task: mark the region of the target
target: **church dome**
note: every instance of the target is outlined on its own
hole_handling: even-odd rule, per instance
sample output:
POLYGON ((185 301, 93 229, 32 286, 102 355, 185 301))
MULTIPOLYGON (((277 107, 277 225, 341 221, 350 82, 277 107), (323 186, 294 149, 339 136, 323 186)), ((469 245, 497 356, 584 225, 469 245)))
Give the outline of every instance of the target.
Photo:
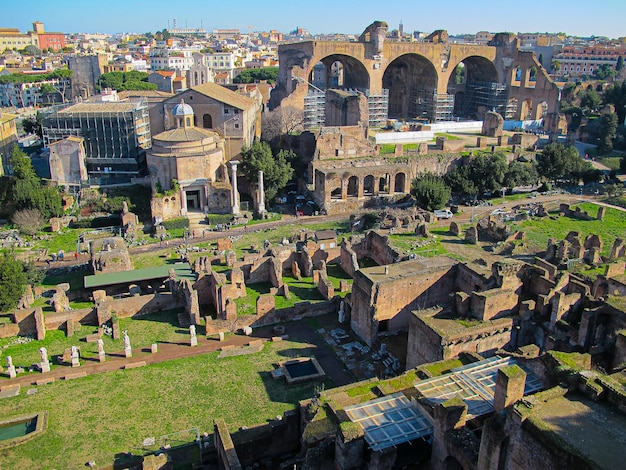
POLYGON ((195 113, 194 112, 191 106, 185 103, 183 99, 181 99, 180 103, 173 108, 172 112, 174 116, 185 116, 192 115, 195 113))

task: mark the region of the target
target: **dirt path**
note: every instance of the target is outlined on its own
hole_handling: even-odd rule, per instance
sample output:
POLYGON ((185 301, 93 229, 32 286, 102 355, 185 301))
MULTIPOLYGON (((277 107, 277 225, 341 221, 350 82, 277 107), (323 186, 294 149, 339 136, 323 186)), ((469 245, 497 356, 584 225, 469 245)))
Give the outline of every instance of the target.
MULTIPOLYGON (((56 365, 50 372, 42 373, 21 373, 14 379, 0 380, 0 390, 5 391, 19 385, 24 388, 48 381, 64 380, 113 371, 135 366, 153 364, 188 357, 215 352, 226 346, 241 347, 255 340, 270 341, 273 334, 273 327, 265 327, 254 330, 252 335, 248 336, 238 335, 229 335, 221 343, 217 337, 205 337, 198 334, 198 346, 192 348, 189 343, 177 343, 157 342, 159 352, 151 353, 149 348, 133 348, 133 357, 126 358, 123 351, 106 351, 106 362, 100 363, 96 357, 84 357, 80 359, 81 366, 74 368, 68 365, 56 365)), ((304 322, 294 322, 286 325, 286 333, 291 341, 306 343, 314 350, 314 354, 329 378, 333 381, 335 386, 345 385, 354 381, 354 377, 344 369, 343 365, 332 352, 332 348, 324 342, 323 338, 304 322)), ((50 357, 51 366, 55 364, 55 357, 50 357)))

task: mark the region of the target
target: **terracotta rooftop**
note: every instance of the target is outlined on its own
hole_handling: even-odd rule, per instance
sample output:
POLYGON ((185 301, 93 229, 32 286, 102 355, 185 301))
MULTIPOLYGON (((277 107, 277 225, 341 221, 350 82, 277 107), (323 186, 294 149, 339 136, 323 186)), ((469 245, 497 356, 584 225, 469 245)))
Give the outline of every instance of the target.
POLYGON ((256 102, 252 99, 230 90, 218 84, 209 82, 198 86, 192 87, 191 89, 197 92, 221 102, 242 110, 246 110, 255 106, 256 102))
POLYGON ((218 140, 219 137, 217 133, 207 130, 194 127, 190 127, 184 128, 180 127, 163 132, 153 137, 153 140, 167 142, 187 142, 200 141, 208 138, 212 138, 218 140))

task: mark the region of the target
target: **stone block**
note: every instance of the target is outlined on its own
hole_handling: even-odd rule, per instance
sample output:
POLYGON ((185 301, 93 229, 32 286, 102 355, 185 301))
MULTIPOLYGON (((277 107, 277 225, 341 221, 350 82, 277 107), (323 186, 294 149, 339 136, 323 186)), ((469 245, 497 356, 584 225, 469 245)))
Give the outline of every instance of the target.
POLYGON ((275 299, 273 295, 269 294, 262 294, 257 298, 256 307, 256 315, 261 316, 271 313, 275 312, 275 299))
POLYGON ((470 244, 477 244, 478 242, 478 235, 476 227, 472 226, 466 230, 465 235, 465 241, 470 244))
POLYGON ((70 380, 85 377, 87 376, 87 372, 78 372, 76 373, 68 374, 63 377, 64 380, 70 380))
POLYGON ((227 238, 221 238, 217 240, 217 249, 220 251, 228 250, 232 250, 232 241, 229 237, 227 238))
POLYGON ((146 366, 146 361, 140 361, 132 363, 131 363, 124 365, 123 369, 132 369, 141 367, 146 366))
POLYGON ((457 222, 451 222, 450 225, 449 230, 452 235, 458 236, 460 232, 460 228, 457 222))
POLYGON ((158 352, 158 344, 156 343, 152 343, 151 346, 151 353, 154 354, 158 352))
POLYGON ((340 286, 339 291, 343 293, 344 292, 348 292, 349 290, 349 285, 347 280, 340 280, 340 286))

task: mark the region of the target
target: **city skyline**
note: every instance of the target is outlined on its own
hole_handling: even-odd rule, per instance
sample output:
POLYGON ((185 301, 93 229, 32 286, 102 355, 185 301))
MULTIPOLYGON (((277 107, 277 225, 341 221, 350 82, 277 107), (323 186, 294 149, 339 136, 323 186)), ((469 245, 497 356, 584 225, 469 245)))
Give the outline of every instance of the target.
POLYGON ((300 27, 314 34, 335 33, 359 34, 374 20, 386 21, 391 29, 396 29, 402 20, 405 32, 422 31, 428 33, 438 29, 445 29, 451 34, 473 33, 484 30, 492 32, 563 32, 575 36, 605 36, 614 38, 626 36, 623 20, 626 10, 626 3, 622 0, 598 0, 593 3, 593 11, 589 12, 589 2, 578 0, 551 2, 528 0, 521 5, 513 2, 505 3, 494 0, 476 0, 472 2, 449 0, 443 9, 440 3, 408 4, 395 0, 383 3, 370 0, 338 2, 320 0, 309 6, 297 6, 292 14, 285 14, 287 7, 292 8, 294 4, 279 0, 271 0, 262 4, 245 0, 237 1, 237 8, 225 3, 210 4, 196 0, 183 0, 176 3, 176 9, 172 9, 172 3, 161 0, 148 1, 144 0, 133 1, 111 0, 106 3, 106 9, 95 10, 85 7, 85 2, 77 0, 65 0, 62 10, 53 3, 35 0, 32 8, 26 9, 16 1, 3 6, 3 20, 0 27, 17 27, 23 32, 31 29, 33 20, 43 22, 47 31, 58 31, 66 33, 143 33, 172 28, 175 19, 179 28, 203 28, 207 31, 231 28, 247 31, 267 31, 274 29, 286 33, 300 27))

